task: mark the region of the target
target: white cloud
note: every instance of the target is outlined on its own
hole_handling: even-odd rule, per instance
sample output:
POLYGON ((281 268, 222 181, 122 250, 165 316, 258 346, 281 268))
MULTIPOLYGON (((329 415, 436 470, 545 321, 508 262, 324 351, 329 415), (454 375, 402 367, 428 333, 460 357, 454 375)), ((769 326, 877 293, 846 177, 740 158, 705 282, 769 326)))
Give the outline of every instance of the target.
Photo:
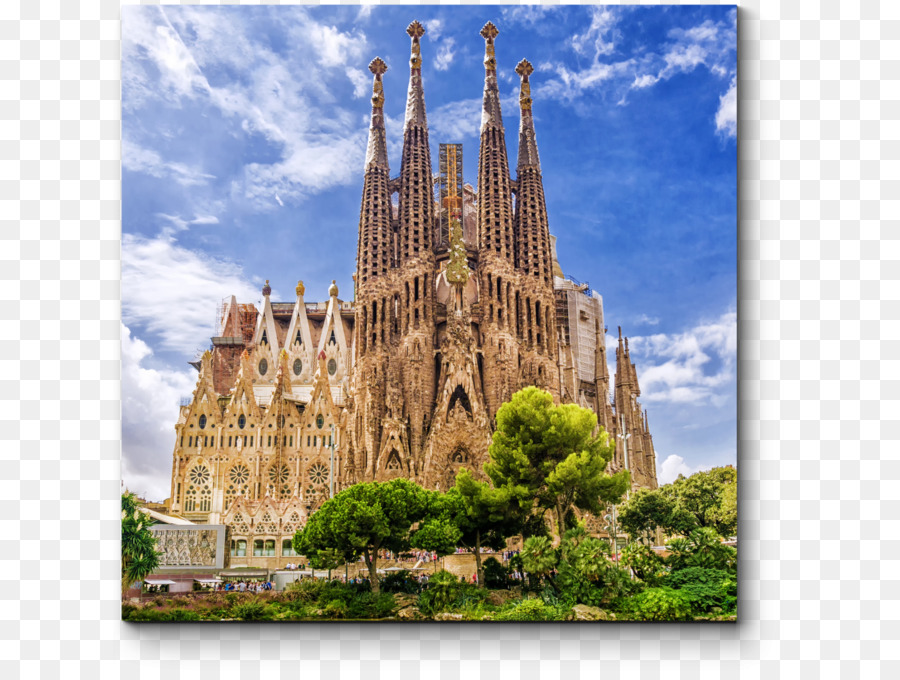
POLYGON ((539 26, 541 21, 545 19, 549 13, 553 12, 558 8, 550 5, 521 5, 519 6, 503 8, 501 14, 504 20, 510 24, 516 24, 532 26, 539 26))
POLYGON ((631 87, 634 89, 640 89, 652 86, 658 82, 658 77, 648 74, 640 76, 636 76, 634 81, 631 87))
MULTIPOLYGON (((369 87, 364 72, 349 65, 363 62, 368 41, 360 30, 344 31, 315 21, 303 7, 291 8, 285 51, 276 54, 251 25, 231 21, 222 13, 209 8, 183 7, 168 9, 141 7, 126 12, 123 27, 123 98, 129 110, 138 110, 150 99, 162 100, 175 110, 188 104, 216 108, 235 137, 263 136, 277 155, 273 161, 249 163, 231 180, 232 198, 261 211, 276 207, 275 193, 285 202, 353 181, 363 165, 366 136, 330 85, 338 73, 349 78, 355 97, 364 97, 369 87), (217 73, 214 84, 208 81, 204 73, 217 73), (318 63, 320 68, 309 68, 310 63, 318 63)), ((141 139, 128 141, 133 148, 125 168, 162 177, 171 177, 182 184, 201 183, 210 178, 197 168, 164 160, 155 149, 158 139, 146 131, 141 139)))
POLYGON ((715 119, 717 132, 726 137, 736 138, 737 128, 737 94, 736 90, 737 84, 736 78, 733 78, 729 89, 725 94, 720 97, 720 102, 715 119))
POLYGON ((169 237, 165 235, 150 239, 130 234, 123 234, 122 253, 122 312, 123 322, 133 328, 139 326, 143 333, 158 337, 160 347, 184 354, 193 354, 199 340, 214 334, 215 310, 224 298, 233 294, 243 300, 257 300, 260 290, 245 278, 240 267, 232 262, 217 260, 179 246, 169 237))
POLYGON ((170 215, 158 212, 156 216, 171 223, 172 227, 164 227, 162 231, 168 235, 180 231, 186 230, 192 225, 205 225, 218 224, 219 221, 217 217, 210 215, 204 215, 190 220, 186 220, 179 216, 175 215, 170 215))
POLYGON ((679 475, 689 476, 703 470, 708 470, 712 467, 703 465, 693 468, 687 465, 682 457, 674 454, 667 457, 662 463, 657 465, 657 475, 659 485, 668 484, 675 481, 679 475))
POLYGON ((614 29, 617 17, 609 7, 591 7, 591 24, 584 33, 573 35, 571 43, 575 51, 580 54, 593 56, 595 60, 600 56, 612 54, 615 47, 613 40, 614 29))
POLYGON ((127 487, 151 500, 163 500, 169 496, 172 458, 175 439, 174 425, 177 419, 180 399, 190 396, 195 386, 196 376, 194 369, 175 370, 168 368, 150 368, 145 364, 152 356, 152 351, 148 345, 131 333, 130 329, 122 324, 122 427, 123 431, 122 476, 127 487))
POLYGON ((199 167, 163 160, 159 153, 151 149, 144 148, 125 137, 122 142, 122 163, 125 170, 144 173, 159 178, 171 179, 185 187, 207 184, 210 179, 215 179, 214 175, 203 172, 199 167))
POLYGON ((357 20, 364 20, 368 19, 371 15, 374 5, 370 4, 363 4, 360 8, 357 16, 357 20))
POLYGON ((455 54, 454 50, 455 40, 452 38, 448 38, 443 41, 437 52, 434 63, 437 70, 442 71, 448 70, 454 58, 455 54))
POLYGON ((730 310, 713 322, 700 325, 681 334, 661 334, 630 338, 630 345, 633 357, 638 356, 639 378, 643 399, 647 402, 704 403, 722 404, 734 390, 736 350, 736 313, 730 310))
POLYGON ((442 33, 442 20, 438 18, 428 20, 423 23, 425 30, 425 35, 432 41, 437 41, 442 33))
POLYGON ((371 88, 370 77, 360 69, 353 68, 348 66, 345 71, 347 76, 354 86, 354 97, 359 98, 365 97, 371 88))
POLYGON ((447 103, 430 112, 428 116, 429 128, 433 131, 432 138, 440 137, 442 141, 461 140, 467 137, 477 138, 480 132, 481 116, 483 103, 481 97, 447 103))

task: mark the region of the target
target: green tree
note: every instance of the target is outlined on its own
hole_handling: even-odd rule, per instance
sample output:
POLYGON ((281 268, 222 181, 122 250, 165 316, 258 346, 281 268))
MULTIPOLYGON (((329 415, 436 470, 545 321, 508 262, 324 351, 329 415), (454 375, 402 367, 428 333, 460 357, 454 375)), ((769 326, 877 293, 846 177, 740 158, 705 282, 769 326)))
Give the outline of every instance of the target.
POLYGON ((492 488, 488 483, 475 479, 469 470, 463 468, 457 474, 455 487, 451 488, 444 497, 450 519, 460 529, 459 544, 475 554, 478 585, 485 587, 484 571, 481 553, 482 546, 500 551, 505 545, 507 537, 518 532, 521 523, 507 490, 503 488, 492 488))
POLYGON ((133 494, 127 491, 121 496, 122 510, 122 579, 121 583, 123 594, 133 583, 141 581, 159 567, 159 555, 156 549, 156 539, 148 527, 154 522, 147 514, 140 509, 133 494))
POLYGON ((684 569, 694 567, 732 571, 736 569, 737 552, 735 548, 723 544, 720 537, 712 527, 702 527, 694 530, 687 538, 676 538, 671 540, 667 547, 671 554, 665 559, 673 572, 684 569))
POLYGON ((668 533, 687 534, 698 525, 696 518, 689 512, 679 505, 674 497, 661 489, 639 489, 623 504, 619 506, 617 516, 619 524, 634 540, 642 540, 653 534, 658 528, 668 533))
POLYGON ((695 517, 697 527, 711 527, 724 536, 734 535, 736 531, 736 487, 734 496, 733 515, 725 511, 722 505, 726 498, 725 494, 728 487, 737 483, 737 472, 731 467, 720 467, 696 473, 688 477, 681 476, 674 482, 661 488, 661 491, 671 498, 675 504, 695 517))
POLYGON ((345 562, 356 561, 361 555, 367 567, 372 591, 378 593, 377 563, 379 550, 402 552, 410 548, 414 524, 426 519, 432 494, 406 479, 395 479, 388 482, 372 482, 353 485, 325 502, 308 520, 304 528, 297 532, 292 541, 296 552, 307 557, 314 568, 334 568, 345 562))
POLYGON ((624 470, 610 476, 604 471, 615 450, 608 442, 608 434, 601 428, 596 436, 597 418, 593 412, 573 404, 554 405, 551 394, 535 387, 527 387, 517 393, 497 411, 497 427, 489 450, 491 459, 485 466, 485 471, 498 489, 504 489, 525 515, 536 509, 542 514, 551 511, 559 537, 566 533, 565 518, 572 507, 598 514, 602 513, 605 503, 618 503, 629 484, 629 473, 624 470))

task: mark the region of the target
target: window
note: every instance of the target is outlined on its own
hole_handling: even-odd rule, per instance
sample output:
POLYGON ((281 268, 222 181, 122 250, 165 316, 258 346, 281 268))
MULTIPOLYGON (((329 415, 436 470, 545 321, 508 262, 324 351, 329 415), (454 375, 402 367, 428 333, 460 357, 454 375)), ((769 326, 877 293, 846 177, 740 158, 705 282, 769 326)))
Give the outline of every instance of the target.
POLYGON ((322 429, 324 426, 324 419, 323 415, 319 414, 316 419, 316 425, 318 429, 322 429))
POLYGON ((238 425, 240 429, 244 429, 246 424, 246 418, 243 414, 239 416, 238 421, 238 425))
POLYGON ((258 539, 254 541, 253 556, 264 556, 264 542, 258 539))
POLYGON ((328 375, 334 375, 337 370, 337 362, 333 358, 329 360, 327 365, 328 375))
POLYGON ((260 375, 265 375, 267 371, 268 366, 267 361, 266 359, 261 359, 258 365, 258 368, 260 375))
POLYGON ((232 540, 230 548, 230 555, 234 557, 242 557, 246 556, 247 540, 232 540))
POLYGON ((282 542, 282 556, 293 556, 297 554, 293 551, 292 539, 284 539, 282 542))
POLYGON ((199 418, 199 425, 200 429, 204 429, 206 427, 207 421, 207 416, 202 414, 199 418))
POLYGON ((271 539, 265 541, 264 548, 264 556, 275 556, 275 541, 271 539))

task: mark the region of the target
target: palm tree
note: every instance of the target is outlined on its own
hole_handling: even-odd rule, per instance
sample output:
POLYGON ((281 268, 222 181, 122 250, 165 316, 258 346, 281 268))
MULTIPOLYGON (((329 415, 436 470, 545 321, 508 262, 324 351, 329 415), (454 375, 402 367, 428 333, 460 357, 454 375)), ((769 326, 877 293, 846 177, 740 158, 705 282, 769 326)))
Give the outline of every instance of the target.
POLYGON ((149 528, 153 520, 138 507, 134 494, 127 491, 122 494, 122 592, 124 593, 133 583, 141 581, 159 567, 159 555, 156 550, 156 540, 149 528))

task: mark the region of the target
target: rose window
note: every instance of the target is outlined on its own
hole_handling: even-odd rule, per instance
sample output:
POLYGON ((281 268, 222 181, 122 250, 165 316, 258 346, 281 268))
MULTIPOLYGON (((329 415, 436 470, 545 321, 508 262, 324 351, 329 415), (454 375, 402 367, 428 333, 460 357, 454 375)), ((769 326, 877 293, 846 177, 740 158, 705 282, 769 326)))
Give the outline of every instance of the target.
POLYGON ((309 468, 309 477, 313 484, 318 485, 322 485, 326 483, 328 479, 328 471, 325 465, 321 463, 316 463, 309 468))
POLYGON ((270 469, 269 474, 270 480, 277 485, 286 483, 289 478, 289 470, 287 464, 283 464, 279 466, 274 466, 270 469))
POLYGON ((229 474, 229 477, 232 482, 237 485, 242 485, 247 483, 249 479, 250 473, 249 469, 244 464, 238 464, 232 468, 229 474))
POLYGON ((190 482, 199 486, 205 485, 209 482, 210 478, 209 470, 205 466, 201 465, 192 469, 189 475, 190 482))

